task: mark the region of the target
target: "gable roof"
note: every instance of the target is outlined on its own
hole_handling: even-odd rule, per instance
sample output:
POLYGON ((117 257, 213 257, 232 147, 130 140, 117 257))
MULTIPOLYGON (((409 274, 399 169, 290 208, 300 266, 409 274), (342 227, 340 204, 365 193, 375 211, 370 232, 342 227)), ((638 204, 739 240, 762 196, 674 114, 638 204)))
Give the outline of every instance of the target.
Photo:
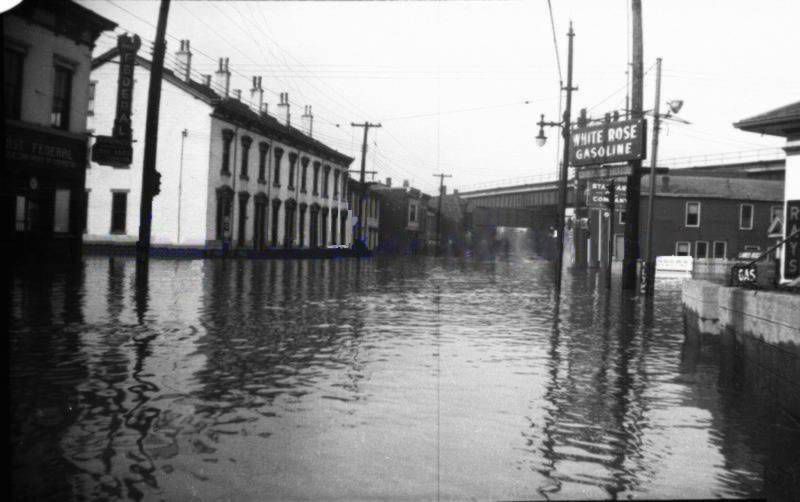
MULTIPOLYGON (((663 197, 688 197, 709 198, 777 202, 783 202, 784 181, 738 178, 730 178, 695 176, 683 176, 671 174, 669 175, 657 175, 656 195, 663 197)), ((649 175, 642 176, 641 189, 642 196, 649 193, 650 179, 649 175)))
POLYGON ((744 119, 733 124, 735 127, 745 131, 774 135, 783 136, 800 132, 800 101, 787 105, 744 119))
MULTIPOLYGON (((164 67, 162 75, 163 79, 208 104, 212 109, 212 116, 231 122, 251 130, 287 143, 295 147, 299 147, 328 160, 348 166, 353 162, 354 158, 348 156, 307 135, 294 127, 282 124, 275 118, 269 115, 257 113, 244 103, 234 98, 220 96, 217 92, 208 86, 190 79, 181 78, 171 69, 164 67)), ((94 70, 116 58, 119 54, 118 48, 114 47, 93 59, 91 67, 94 70)), ((135 63, 150 71, 153 63, 137 54, 135 63)))

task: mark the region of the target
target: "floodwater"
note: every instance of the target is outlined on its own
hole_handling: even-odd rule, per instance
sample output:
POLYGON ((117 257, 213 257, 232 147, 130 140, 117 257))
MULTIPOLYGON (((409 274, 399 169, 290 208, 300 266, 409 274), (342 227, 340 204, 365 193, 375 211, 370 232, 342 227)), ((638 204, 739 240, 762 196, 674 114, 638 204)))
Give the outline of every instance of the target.
POLYGON ((733 382, 720 355, 718 339, 685 332, 679 282, 662 282, 653 302, 605 290, 601 272, 567 272, 558 314, 552 295, 552 264, 543 261, 412 258, 275 261, 151 261, 148 290, 136 289, 135 263, 129 258, 87 257, 81 269, 66 273, 46 272, 12 277, 9 339, 13 494, 15 498, 190 500, 556 499, 762 497, 791 498, 800 447, 800 425, 733 382))

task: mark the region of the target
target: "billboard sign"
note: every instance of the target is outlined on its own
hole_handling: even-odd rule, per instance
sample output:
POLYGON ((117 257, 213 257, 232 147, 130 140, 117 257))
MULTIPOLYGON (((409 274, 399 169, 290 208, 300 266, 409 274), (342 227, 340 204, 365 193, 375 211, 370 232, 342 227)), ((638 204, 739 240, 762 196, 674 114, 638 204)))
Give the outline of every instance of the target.
MULTIPOLYGON (((589 191, 587 203, 587 207, 598 208, 606 208, 609 204, 609 199, 610 195, 607 181, 591 181, 588 185, 589 191)), ((627 201, 626 194, 627 186, 625 182, 615 182, 614 200, 617 207, 625 207, 627 201)))
POLYGON ((140 39, 136 34, 132 37, 125 35, 120 35, 117 41, 117 45, 119 52, 119 69, 116 113, 112 136, 118 139, 125 139, 129 141, 132 139, 131 122, 132 98, 134 79, 134 71, 136 55, 141 45, 140 39))
POLYGON ((99 164, 115 167, 126 167, 132 164, 132 145, 130 141, 109 136, 97 136, 92 147, 92 153, 91 160, 99 164))
MULTIPOLYGON (((787 240, 784 246, 783 260, 783 278, 787 280, 796 279, 800 274, 800 236, 796 235, 794 238, 787 240)), ((788 237, 800 231, 800 200, 786 200, 785 231, 785 235, 788 237)))
POLYGON ((635 119, 612 122, 605 122, 601 124, 572 130, 570 136, 570 164, 574 166, 594 165, 635 160, 640 160, 646 158, 646 119, 635 119))

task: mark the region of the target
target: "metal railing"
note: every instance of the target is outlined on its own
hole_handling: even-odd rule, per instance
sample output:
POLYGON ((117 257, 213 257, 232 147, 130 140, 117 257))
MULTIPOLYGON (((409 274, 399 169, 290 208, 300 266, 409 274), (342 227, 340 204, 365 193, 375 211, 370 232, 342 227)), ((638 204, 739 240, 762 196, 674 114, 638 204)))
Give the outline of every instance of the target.
POLYGON ((714 154, 683 156, 664 159, 659 161, 660 166, 672 168, 683 168, 740 163, 781 160, 785 159, 785 153, 782 148, 773 147, 775 148, 766 148, 714 154))
POLYGON ((558 181, 559 177, 558 173, 550 173, 546 174, 532 175, 523 177, 511 178, 461 187, 458 189, 460 193, 472 192, 497 188, 510 187, 536 183, 558 181))

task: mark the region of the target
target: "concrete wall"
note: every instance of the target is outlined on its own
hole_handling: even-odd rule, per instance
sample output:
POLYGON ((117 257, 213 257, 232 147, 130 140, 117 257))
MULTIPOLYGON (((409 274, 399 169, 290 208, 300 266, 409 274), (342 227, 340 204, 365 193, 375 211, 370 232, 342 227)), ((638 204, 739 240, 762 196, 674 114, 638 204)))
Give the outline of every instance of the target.
POLYGON ((800 295, 726 287, 704 281, 688 280, 683 284, 682 297, 685 308, 691 315, 686 318, 699 324, 690 328, 696 328, 705 333, 720 334, 728 339, 741 362, 741 371, 747 373, 747 380, 763 392, 771 394, 780 405, 800 417, 800 295))

